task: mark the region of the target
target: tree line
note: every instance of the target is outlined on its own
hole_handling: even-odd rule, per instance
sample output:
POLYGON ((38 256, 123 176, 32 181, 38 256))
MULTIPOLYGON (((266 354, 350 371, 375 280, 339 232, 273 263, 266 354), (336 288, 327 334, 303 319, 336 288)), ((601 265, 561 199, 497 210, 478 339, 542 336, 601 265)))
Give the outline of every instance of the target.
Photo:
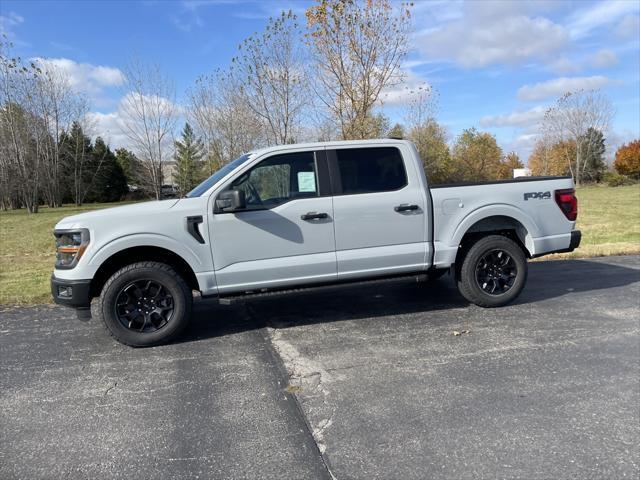
MULTIPOLYGON (((182 105, 177 105, 175 83, 156 65, 133 59, 124 70, 123 96, 118 109, 119 120, 130 149, 111 150, 99 136, 94 139, 87 99, 72 87, 62 71, 11 56, 11 45, 4 40, 0 57, 0 207, 5 208, 24 207, 34 213, 40 205, 118 200, 135 188, 144 195, 161 199, 167 164, 174 164, 174 181, 181 195, 187 192, 201 180, 242 153, 264 146, 299 142, 400 136, 414 141, 432 183, 511 178, 513 169, 524 165, 515 152, 503 152, 493 135, 469 127, 450 143, 446 129, 437 119, 437 95, 427 84, 408 91, 409 100, 402 123, 392 125, 381 109, 388 92, 403 85, 405 79, 401 66, 408 53, 412 4, 392 5, 391 0, 317 0, 301 18, 289 11, 269 20, 264 30, 244 39, 228 67, 199 77, 187 91, 182 105), (185 122, 178 139, 174 137, 179 119, 185 122)), ((609 100, 598 92, 568 92, 548 110, 538 132, 540 136, 528 163, 535 175, 571 174, 577 183, 602 180, 608 168, 604 160, 605 133, 614 114, 609 100)), ((638 177, 637 150, 624 150, 614 164, 624 179, 638 177)))

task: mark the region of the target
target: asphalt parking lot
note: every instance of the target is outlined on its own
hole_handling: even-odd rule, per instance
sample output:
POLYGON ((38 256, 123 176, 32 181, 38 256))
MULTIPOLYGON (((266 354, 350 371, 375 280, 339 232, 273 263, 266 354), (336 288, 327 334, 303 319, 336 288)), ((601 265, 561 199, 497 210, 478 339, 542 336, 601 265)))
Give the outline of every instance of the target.
POLYGON ((131 349, 113 342, 96 322, 80 323, 65 309, 47 306, 0 309, 0 479, 200 478, 332 478, 342 479, 479 478, 638 478, 640 466, 640 256, 587 260, 531 263, 528 285, 515 305, 487 311, 464 303, 447 277, 435 284, 395 284, 259 300, 232 307, 199 301, 192 326, 180 343, 149 349, 131 349))

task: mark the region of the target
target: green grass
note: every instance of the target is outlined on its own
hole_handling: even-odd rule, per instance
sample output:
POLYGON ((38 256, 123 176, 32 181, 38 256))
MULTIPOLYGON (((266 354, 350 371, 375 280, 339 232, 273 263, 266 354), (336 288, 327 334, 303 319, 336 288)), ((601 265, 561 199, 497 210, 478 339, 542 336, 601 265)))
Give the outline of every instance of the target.
MULTIPOLYGON (((93 204, 80 207, 68 206, 57 209, 42 208, 39 214, 27 214, 24 210, 0 212, 0 244, 2 248, 0 255, 0 305, 17 304, 30 304, 50 302, 49 281, 54 261, 54 242, 52 232, 54 225, 65 216, 97 209, 115 206, 118 204, 93 204)), ((563 254, 545 258, 583 257, 640 253, 640 185, 620 187, 586 187, 578 190, 579 207, 578 228, 582 230, 583 235, 581 247, 571 254, 563 254)))
POLYGON ((44 207, 36 214, 28 214, 24 209, 4 212, 0 212, 0 244, 2 248, 0 252, 0 305, 15 304, 30 304, 51 302, 49 281, 55 259, 53 229, 56 223, 64 217, 97 209, 116 206, 121 204, 88 204, 80 207, 66 206, 55 209, 44 207))
POLYGON ((577 189, 578 205, 578 215, 577 228, 582 231, 582 238, 581 245, 574 253, 555 255, 551 257, 542 257, 543 259, 556 258, 574 258, 613 255, 640 254, 640 185, 618 187, 594 186, 577 189))

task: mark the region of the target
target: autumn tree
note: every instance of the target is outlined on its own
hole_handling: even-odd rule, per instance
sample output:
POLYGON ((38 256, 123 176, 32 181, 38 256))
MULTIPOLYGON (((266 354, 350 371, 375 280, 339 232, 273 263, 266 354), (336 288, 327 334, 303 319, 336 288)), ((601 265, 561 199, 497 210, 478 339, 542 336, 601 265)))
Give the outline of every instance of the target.
POLYGON ((389 0, 318 0, 317 4, 307 9, 306 13, 308 30, 307 40, 316 62, 315 88, 318 96, 337 124, 343 139, 362 139, 376 136, 376 123, 373 111, 383 89, 401 81, 400 66, 408 51, 408 37, 410 25, 410 5, 404 4, 395 9, 389 0))
POLYGON ((190 191, 199 183, 204 179, 202 160, 204 156, 204 145, 201 139, 197 137, 187 121, 183 129, 180 140, 175 141, 175 153, 174 157, 176 164, 176 168, 175 177, 178 188, 179 194, 183 196, 190 191))
POLYGON ((533 176, 562 176, 569 175, 570 169, 571 161, 575 156, 576 147, 574 142, 568 141, 561 141, 551 145, 542 139, 536 142, 534 149, 528 160, 528 165, 533 176))
POLYGON ((637 180, 640 180, 640 138, 622 146, 616 151, 614 165, 615 170, 620 174, 628 176, 637 180))
POLYGON ((516 152, 510 152, 501 160, 497 170, 497 179, 508 179, 513 178, 513 170, 516 169, 524 168, 524 166, 516 152))
POLYGON ((463 131, 457 138, 453 147, 451 158, 451 168, 450 179, 457 181, 475 181, 496 179, 501 165, 502 151, 498 145, 495 137, 487 132, 479 132, 474 127, 463 131))
POLYGON ((243 41, 239 48, 239 53, 232 61, 232 73, 239 78, 240 91, 237 93, 244 95, 247 105, 256 116, 263 122, 269 143, 276 144, 294 143, 301 129, 302 113, 303 109, 309 102, 302 46, 302 36, 296 15, 291 10, 269 20, 263 34, 254 34, 243 41))
POLYGON ((431 184, 445 183, 449 181, 451 165, 451 160, 449 148, 447 142, 447 133, 444 127, 436 122, 435 119, 429 118, 422 123, 414 126, 408 133, 408 139, 412 140, 415 145, 422 160, 428 180, 431 184))
POLYGON ((580 185, 583 180, 588 180, 587 163, 593 154, 593 150, 599 148, 595 136, 602 132, 607 130, 613 115, 613 108, 609 100, 597 90, 585 91, 567 92, 546 113, 542 124, 544 136, 550 144, 575 145, 575 153, 572 159, 566 156, 567 166, 576 184, 580 185))

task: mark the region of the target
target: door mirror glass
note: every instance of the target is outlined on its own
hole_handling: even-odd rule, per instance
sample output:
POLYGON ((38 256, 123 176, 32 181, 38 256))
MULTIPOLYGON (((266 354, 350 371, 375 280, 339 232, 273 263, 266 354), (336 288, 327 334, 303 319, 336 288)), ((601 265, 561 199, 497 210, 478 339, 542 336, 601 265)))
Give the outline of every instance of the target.
POLYGON ((220 193, 215 202, 216 210, 220 212, 232 212, 245 209, 246 205, 245 195, 244 191, 237 189, 230 190, 227 190, 220 193))

